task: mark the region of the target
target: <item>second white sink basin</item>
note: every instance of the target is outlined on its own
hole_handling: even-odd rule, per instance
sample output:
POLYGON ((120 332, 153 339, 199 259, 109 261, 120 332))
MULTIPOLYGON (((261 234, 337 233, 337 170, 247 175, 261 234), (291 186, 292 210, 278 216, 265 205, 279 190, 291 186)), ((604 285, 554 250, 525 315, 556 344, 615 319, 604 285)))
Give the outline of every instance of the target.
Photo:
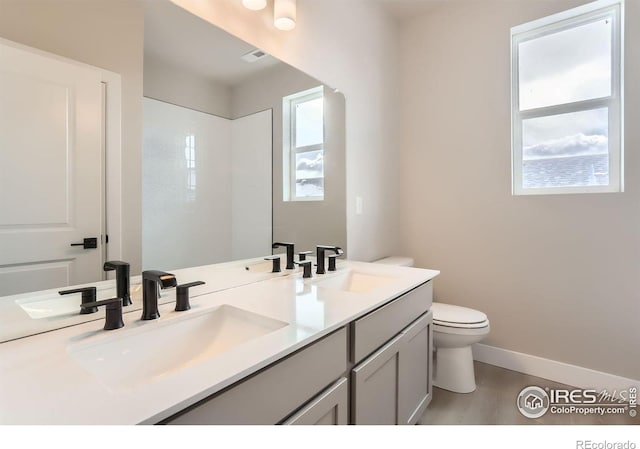
POLYGON ((113 389, 129 389, 143 382, 151 382, 172 374, 223 352, 231 348, 284 327, 287 323, 228 305, 223 305, 205 313, 177 318, 161 323, 144 323, 139 328, 129 331, 125 329, 117 334, 100 342, 73 345, 67 349, 70 355, 85 369, 107 387, 113 389))
POLYGON ((395 280, 395 278, 351 270, 314 282, 318 287, 344 291, 355 293, 366 293, 381 287, 395 280))

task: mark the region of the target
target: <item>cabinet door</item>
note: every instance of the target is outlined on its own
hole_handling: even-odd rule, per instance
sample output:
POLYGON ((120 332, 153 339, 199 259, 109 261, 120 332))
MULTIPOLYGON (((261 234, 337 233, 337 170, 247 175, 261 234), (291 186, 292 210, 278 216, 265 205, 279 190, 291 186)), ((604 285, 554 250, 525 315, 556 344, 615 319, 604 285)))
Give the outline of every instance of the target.
POLYGON ((315 398, 308 404, 282 424, 286 425, 344 425, 348 424, 348 383, 347 379, 343 377, 315 398))
POLYGON ((402 345, 402 335, 398 335, 352 370, 352 379, 354 387, 354 393, 352 399, 354 424, 394 424, 398 423, 399 414, 398 399, 400 350, 402 345))
POLYGON ((399 400, 399 424, 414 424, 419 420, 432 398, 432 312, 428 312, 421 317, 404 330, 401 335, 401 348, 399 364, 399 400))

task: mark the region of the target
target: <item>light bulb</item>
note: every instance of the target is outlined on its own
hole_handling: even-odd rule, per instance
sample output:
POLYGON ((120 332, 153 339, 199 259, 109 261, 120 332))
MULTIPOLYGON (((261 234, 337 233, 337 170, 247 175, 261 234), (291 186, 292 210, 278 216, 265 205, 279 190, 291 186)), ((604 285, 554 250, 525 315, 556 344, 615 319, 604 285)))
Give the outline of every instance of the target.
POLYGON ((267 0, 242 0, 243 5, 248 9, 256 11, 261 10, 265 8, 267 4, 267 0))
POLYGON ((294 29, 296 25, 296 0, 275 0, 274 7, 274 23, 275 27, 281 30, 288 31, 294 29))

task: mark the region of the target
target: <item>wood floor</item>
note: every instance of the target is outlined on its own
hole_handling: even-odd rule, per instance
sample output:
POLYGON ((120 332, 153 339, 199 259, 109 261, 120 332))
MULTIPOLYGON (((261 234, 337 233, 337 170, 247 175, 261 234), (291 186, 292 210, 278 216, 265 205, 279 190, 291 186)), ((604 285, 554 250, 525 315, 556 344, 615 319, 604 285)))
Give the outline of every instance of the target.
POLYGON ((562 415, 547 413, 540 418, 530 419, 521 415, 516 406, 517 396, 524 387, 533 386, 556 388, 572 388, 551 381, 482 363, 475 361, 475 371, 477 388, 475 392, 468 394, 459 394, 440 389, 434 387, 432 401, 418 424, 431 425, 463 424, 468 425, 526 425, 530 424, 561 425, 583 424, 587 425, 604 424, 627 425, 640 425, 640 415, 633 418, 628 415, 604 415, 606 416, 568 414, 562 415))

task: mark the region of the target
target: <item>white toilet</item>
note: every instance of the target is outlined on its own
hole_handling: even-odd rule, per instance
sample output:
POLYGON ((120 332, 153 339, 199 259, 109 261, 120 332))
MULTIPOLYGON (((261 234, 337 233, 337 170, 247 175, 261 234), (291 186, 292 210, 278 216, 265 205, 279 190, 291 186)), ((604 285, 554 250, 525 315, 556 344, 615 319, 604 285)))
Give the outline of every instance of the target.
POLYGON ((464 307, 434 302, 432 306, 433 316, 433 334, 435 353, 434 363, 435 367, 433 382, 434 386, 457 393, 470 393, 476 389, 475 378, 471 345, 482 340, 490 332, 490 325, 486 315, 479 311, 464 307))
MULTIPOLYGON (((475 378, 471 345, 482 340, 490 332, 490 325, 486 315, 479 311, 464 307, 434 302, 431 309, 433 314, 434 366, 435 364, 433 382, 434 386, 457 393, 470 393, 476 389, 475 378)), ((386 264, 404 266, 413 266, 413 259, 405 257, 388 257, 374 262, 386 264)))

